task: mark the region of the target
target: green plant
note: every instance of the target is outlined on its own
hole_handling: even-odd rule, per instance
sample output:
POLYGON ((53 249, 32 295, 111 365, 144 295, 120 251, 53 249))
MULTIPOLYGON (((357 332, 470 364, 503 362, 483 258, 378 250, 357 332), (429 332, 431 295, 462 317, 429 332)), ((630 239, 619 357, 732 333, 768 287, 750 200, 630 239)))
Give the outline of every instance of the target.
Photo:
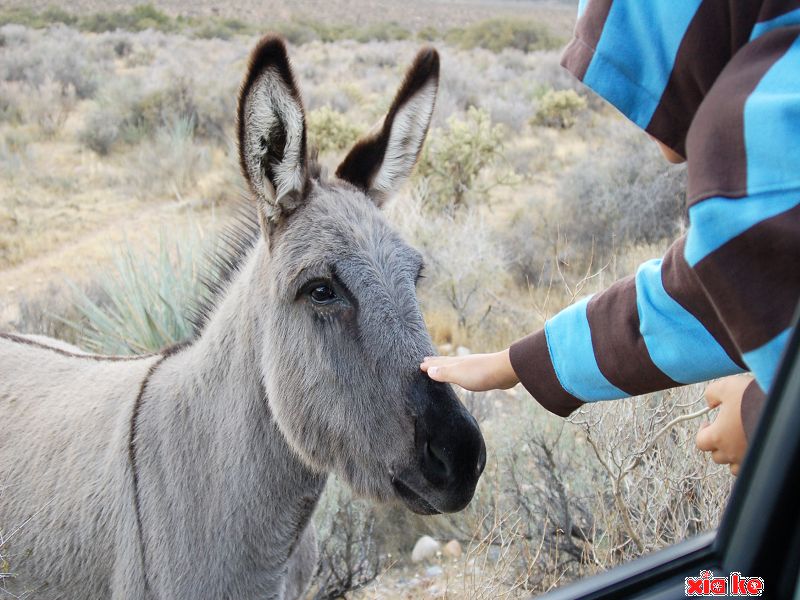
POLYGON ((422 28, 417 32, 416 36, 418 40, 425 41, 433 41, 441 39, 443 37, 439 30, 432 26, 429 25, 422 28))
POLYGON ((564 129, 570 128, 575 124, 578 114, 587 108, 587 100, 573 90, 550 90, 546 91, 540 98, 536 112, 530 122, 535 125, 564 129))
POLYGON ((411 38, 411 32, 398 24, 393 22, 387 22, 374 24, 357 30, 351 34, 353 39, 361 43, 365 43, 371 41, 386 41, 405 40, 411 38))
POLYGON ((307 124, 310 137, 310 145, 318 148, 321 153, 343 150, 352 145, 358 137, 359 129, 343 114, 327 106, 311 111, 307 116, 307 124))
POLYGON ((562 46, 563 40, 553 35, 546 25, 532 20, 509 18, 497 18, 480 22, 464 28, 451 29, 446 35, 445 40, 466 49, 481 47, 498 53, 507 48, 512 48, 527 52, 542 50, 556 49, 562 46))
POLYGON ((37 12, 28 7, 11 7, 3 10, 0 14, 0 25, 4 25, 10 23, 14 23, 34 28, 43 28, 56 23, 60 23, 71 26, 76 24, 78 20, 76 16, 58 7, 52 6, 43 11, 37 12))
POLYGON ((112 267, 98 278, 99 299, 91 297, 76 285, 70 285, 76 297, 76 307, 82 318, 79 322, 64 320, 79 333, 80 345, 90 351, 107 354, 136 354, 156 351, 166 346, 190 338, 193 327, 188 316, 188 308, 206 293, 200 275, 207 244, 199 231, 194 231, 188 238, 173 246, 165 233, 161 235, 158 253, 152 253, 139 250, 129 243, 115 256, 112 267))
POLYGON ((103 12, 94 13, 83 18, 77 23, 82 30, 98 33, 120 29, 130 31, 141 31, 147 29, 152 29, 162 31, 174 31, 178 29, 178 23, 174 19, 151 4, 140 4, 127 11, 103 12))
POLYGON ((500 125, 493 125, 487 111, 470 106, 464 118, 454 115, 448 119, 446 129, 437 129, 432 132, 428 143, 423 151, 417 171, 418 190, 423 190, 424 201, 431 207, 457 207, 467 204, 470 198, 487 194, 492 187, 513 182, 510 177, 502 176, 486 181, 481 181, 486 172, 496 165, 504 155, 505 128, 500 125))
POLYGON ((377 23, 360 27, 347 24, 324 23, 308 19, 300 19, 278 24, 276 28, 292 44, 300 45, 317 40, 328 43, 344 40, 352 40, 362 43, 373 41, 388 41, 409 39, 412 35, 409 30, 394 22, 377 23))
POLYGON ((215 19, 202 21, 194 30, 194 35, 199 38, 204 39, 211 39, 216 38, 226 40, 230 39, 235 35, 250 32, 253 28, 247 24, 237 19, 215 19))

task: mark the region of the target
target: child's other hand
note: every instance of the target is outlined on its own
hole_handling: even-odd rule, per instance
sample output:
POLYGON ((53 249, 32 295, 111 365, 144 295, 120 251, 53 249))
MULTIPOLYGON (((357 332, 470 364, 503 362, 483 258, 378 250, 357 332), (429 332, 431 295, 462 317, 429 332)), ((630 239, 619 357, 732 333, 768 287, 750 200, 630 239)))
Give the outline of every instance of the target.
POLYGON ((713 382, 705 389, 705 396, 709 407, 714 408, 719 407, 719 411, 713 422, 702 424, 696 438, 696 444, 699 450, 711 453, 713 462, 720 464, 729 464, 732 475, 737 475, 747 447, 747 442, 741 418, 741 402, 745 390, 752 380, 751 375, 735 375, 713 382))
POLYGON ((437 381, 456 384, 468 390, 475 391, 486 391, 494 389, 508 389, 519 383, 510 361, 508 349, 500 352, 487 354, 475 354, 462 357, 426 357, 421 365, 421 369, 428 374, 431 379, 437 381))

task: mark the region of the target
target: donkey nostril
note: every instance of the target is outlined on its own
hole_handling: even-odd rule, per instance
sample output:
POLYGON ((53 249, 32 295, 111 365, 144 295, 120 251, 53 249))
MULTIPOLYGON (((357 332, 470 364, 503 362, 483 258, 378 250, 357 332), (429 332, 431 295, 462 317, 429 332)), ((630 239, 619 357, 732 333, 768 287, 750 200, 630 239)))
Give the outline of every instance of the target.
POLYGON ((430 444, 429 442, 426 442, 424 448, 424 457, 427 465, 441 477, 448 477, 450 470, 445 456, 443 452, 435 446, 430 444))
POLYGON ((479 478, 485 468, 487 460, 487 455, 486 451, 485 446, 483 446, 480 453, 476 470, 476 474, 479 478))

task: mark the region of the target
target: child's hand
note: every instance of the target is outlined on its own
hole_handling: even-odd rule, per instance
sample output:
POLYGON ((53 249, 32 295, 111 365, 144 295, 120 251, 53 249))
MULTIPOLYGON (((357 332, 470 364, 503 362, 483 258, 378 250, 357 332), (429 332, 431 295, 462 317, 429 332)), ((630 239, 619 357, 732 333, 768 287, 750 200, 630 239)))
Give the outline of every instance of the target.
POLYGON ((697 434, 696 443, 699 450, 712 453, 712 460, 719 464, 729 464, 732 475, 737 475, 747 448, 747 442, 741 418, 741 404, 744 391, 753 379, 751 375, 735 375, 713 382, 705 389, 705 396, 709 407, 714 408, 719 407, 719 411, 713 422, 702 424, 697 434))
POLYGON ((473 391, 485 391, 493 389, 508 389, 519 383, 510 361, 508 349, 500 352, 488 354, 475 354, 462 357, 426 357, 421 365, 421 369, 433 379, 437 381, 457 384, 466 389, 473 391))

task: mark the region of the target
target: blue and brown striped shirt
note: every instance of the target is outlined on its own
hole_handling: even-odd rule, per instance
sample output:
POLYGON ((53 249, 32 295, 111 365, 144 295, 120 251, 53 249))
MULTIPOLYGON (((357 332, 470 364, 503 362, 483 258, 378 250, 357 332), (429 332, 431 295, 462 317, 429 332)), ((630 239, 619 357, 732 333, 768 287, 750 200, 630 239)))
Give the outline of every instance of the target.
MULTIPOLYGON (((567 415, 585 402, 621 398, 751 370, 762 390, 770 389, 800 295, 800 9, 800 0, 582 0, 575 36, 563 55, 561 64, 640 127, 687 159, 689 228, 685 236, 675 242, 663 258, 644 263, 634 275, 563 310, 545 324, 544 329, 516 342, 511 349, 512 365, 523 384, 541 404, 556 414, 567 415)), ((743 406, 743 415, 758 412, 743 406)))

